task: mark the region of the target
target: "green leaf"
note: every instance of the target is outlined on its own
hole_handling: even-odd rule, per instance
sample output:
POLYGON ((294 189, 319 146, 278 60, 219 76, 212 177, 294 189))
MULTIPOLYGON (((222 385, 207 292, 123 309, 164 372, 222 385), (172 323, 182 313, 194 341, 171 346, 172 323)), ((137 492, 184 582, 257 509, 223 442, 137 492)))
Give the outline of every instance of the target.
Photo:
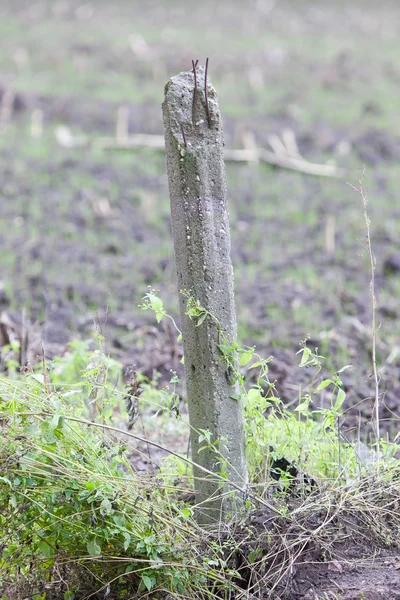
POLYGON ((259 388, 252 388, 248 391, 247 395, 249 400, 253 401, 262 399, 262 397, 261 392, 259 388))
POLYGON ((88 553, 92 556, 97 556, 101 554, 101 548, 97 543, 95 539, 94 538, 88 542, 87 545, 87 549, 88 553))
POLYGON ((41 540, 39 544, 39 549, 47 558, 51 558, 54 554, 54 550, 52 546, 49 545, 46 541, 47 540, 41 540))
POLYGON ((45 441, 49 445, 57 443, 58 439, 55 435, 54 432, 54 425, 52 425, 51 421, 43 421, 40 427, 45 441))
POLYGON ((198 437, 198 439, 199 443, 200 443, 206 440, 209 444, 210 443, 211 437, 211 431, 210 431, 206 429, 199 429, 200 434, 198 437))
POLYGON ((331 412, 322 411, 323 416, 324 414, 323 421, 323 425, 325 429, 333 429, 335 426, 335 417, 333 413, 331 412))
POLYGON ((123 546, 125 551, 127 550, 130 544, 131 538, 130 534, 127 532, 123 532, 124 542, 123 546))
POLYGON ((308 361, 312 353, 310 349, 308 348, 304 348, 302 352, 303 352, 300 364, 299 366, 301 367, 305 365, 308 361))
POLYGON ((223 344, 218 344, 217 346, 223 355, 227 355, 232 354, 232 353, 235 349, 235 347, 234 346, 230 346, 223 344))
POLYGON ((251 360, 253 356, 253 352, 247 351, 244 352, 240 354, 239 365, 242 367, 246 365, 251 360))
POLYGON ((335 410, 339 410, 341 407, 346 397, 346 392, 342 389, 340 388, 338 392, 336 401, 334 407, 335 410))
POLYGON ((157 311, 156 314, 156 319, 157 323, 160 323, 164 315, 164 313, 159 311, 157 311))
POLYGON ((154 587, 156 583, 156 579, 154 577, 150 577, 146 575, 142 575, 141 578, 143 583, 148 591, 149 591, 154 587))
POLYGON ((11 489, 12 487, 11 481, 8 478, 4 477, 0 477, 0 481, 2 481, 6 483, 10 486, 11 489))
POLYGON ((62 428, 64 423, 64 418, 60 415, 56 413, 52 418, 50 421, 50 426, 53 431, 58 430, 62 428))
POLYGON ((88 490, 92 491, 96 488, 96 484, 92 482, 87 481, 83 483, 88 490))
POLYGON ((153 310, 157 312, 161 312, 163 309, 163 301, 159 297, 154 294, 150 293, 146 294, 152 309, 153 310))
POLYGON ((104 498, 101 503, 100 506, 100 511, 102 515, 106 515, 111 513, 113 509, 112 510, 112 505, 108 498, 104 498))
POLYGON ((188 508, 183 508, 181 509, 181 513, 183 517, 183 518, 188 519, 191 517, 192 513, 191 509, 187 507, 188 508))
POLYGON ((249 367, 247 368, 250 369, 256 368, 258 367, 265 366, 266 371, 268 368, 266 364, 265 365, 265 361, 261 360, 254 363, 249 367))
POLYGON ((321 382, 316 389, 316 392, 318 392, 327 387, 331 384, 333 384, 333 381, 330 379, 326 379, 322 381, 321 382))
POLYGON ((233 393, 235 394, 231 394, 230 397, 232 400, 239 401, 241 398, 241 394, 237 393, 233 393))
POLYGON ((196 325, 198 327, 202 324, 208 315, 208 313, 207 312, 203 312, 199 317, 197 322, 196 325))
POLYGON ((309 405, 309 401, 307 400, 308 401, 303 402, 297 406, 294 410, 295 411, 300 413, 304 413, 308 412, 309 405))
POLYGON ((125 527, 126 523, 126 522, 125 518, 121 515, 120 515, 116 514, 118 515, 113 515, 112 520, 113 518, 114 523, 119 527, 125 527))

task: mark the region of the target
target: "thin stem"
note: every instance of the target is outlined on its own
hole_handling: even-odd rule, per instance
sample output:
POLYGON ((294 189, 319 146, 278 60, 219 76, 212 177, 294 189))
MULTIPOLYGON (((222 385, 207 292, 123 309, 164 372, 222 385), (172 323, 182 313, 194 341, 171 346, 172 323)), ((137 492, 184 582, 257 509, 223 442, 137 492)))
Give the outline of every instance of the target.
POLYGON ((379 378, 376 359, 376 308, 375 285, 375 270, 376 262, 371 243, 370 230, 370 220, 368 215, 367 206, 368 202, 363 187, 363 183, 365 176, 364 171, 359 182, 359 188, 350 185, 361 197, 363 205, 366 230, 366 244, 368 249, 371 274, 370 286, 371 308, 372 344, 372 360, 375 389, 374 411, 376 428, 377 450, 377 468, 378 474, 380 467, 380 425, 379 402, 379 378))

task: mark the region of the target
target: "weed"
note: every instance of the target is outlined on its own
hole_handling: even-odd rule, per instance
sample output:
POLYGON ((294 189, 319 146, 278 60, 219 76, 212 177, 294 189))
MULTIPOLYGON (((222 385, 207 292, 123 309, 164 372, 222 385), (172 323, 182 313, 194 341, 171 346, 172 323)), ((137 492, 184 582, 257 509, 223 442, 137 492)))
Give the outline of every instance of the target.
MULTIPOLYGON (((301 341, 299 366, 310 371, 310 384, 292 412, 277 397, 274 383, 269 380, 270 357, 263 359, 254 349, 226 338, 220 328, 218 349, 234 383, 238 383, 245 416, 246 451, 250 475, 246 506, 251 515, 258 505, 281 520, 276 535, 265 538, 239 533, 238 526, 205 538, 193 519, 191 460, 154 440, 173 417, 175 426, 185 422, 185 409, 177 394, 178 376, 171 373, 170 388, 157 389, 157 381, 150 382, 137 373, 134 394, 141 420, 133 420, 128 432, 122 423, 128 421, 124 404, 126 390, 119 380, 120 365, 104 356, 100 350, 93 352, 87 341, 74 344, 49 369, 45 365, 13 380, 9 377, 0 380, 0 401, 2 420, 0 499, 3 509, 0 515, 1 547, 0 580, 7 597, 17 593, 39 598, 45 581, 48 589, 56 589, 67 598, 82 598, 96 591, 137 598, 166 591, 178 597, 214 598, 221 594, 241 594, 239 585, 256 590, 261 581, 273 594, 308 544, 320 544, 330 552, 326 539, 334 520, 350 518, 362 522, 371 534, 390 545, 396 535, 386 523, 397 519, 389 497, 396 485, 398 445, 380 440, 380 473, 385 489, 374 480, 377 452, 345 438, 340 429, 345 392, 340 376, 350 365, 322 379, 323 358, 317 349, 310 348, 308 339, 301 341), (164 454, 149 460, 157 469, 152 477, 136 473, 134 456, 143 456, 142 446, 162 450, 164 454), (329 393, 329 408, 318 408, 318 396, 329 393), (311 532, 306 524, 318 514, 319 525, 311 532), (146 438, 135 431, 146 422, 146 438), (376 508, 380 511, 379 526, 374 524, 376 508), (287 553, 286 535, 294 539, 287 553), (249 566, 238 569, 239 556, 249 566), (278 556, 280 561, 271 563, 272 556, 278 556)), ((224 440, 211 441, 208 430, 198 432, 204 448, 211 448, 218 457, 219 472, 212 475, 225 484, 227 468, 221 451, 224 440)), ((170 317, 156 291, 150 288, 141 306, 145 310, 153 310, 158 321, 170 317)), ((212 316, 186 290, 187 312, 199 328, 212 316)))
MULTIPOLYGON (((298 464, 302 472, 306 472, 313 478, 323 478, 339 485, 344 481, 355 481, 363 473, 367 473, 372 465, 376 465, 379 448, 372 455, 375 459, 367 461, 363 460, 354 443, 350 442, 341 432, 340 425, 346 394, 340 375, 352 366, 347 364, 327 378, 320 377, 325 359, 317 350, 308 347, 308 337, 300 343, 300 368, 310 369, 312 373, 307 393, 303 394, 299 391, 299 401, 293 412, 287 409, 283 403, 276 395, 275 384, 269 380, 268 367, 273 357, 263 358, 255 352, 255 347, 242 346, 235 340, 226 339, 218 323, 219 334, 218 349, 230 375, 231 386, 238 382, 241 390, 238 394, 232 393, 231 398, 243 401, 246 439, 246 452, 251 482, 259 485, 260 493, 265 493, 265 486, 270 480, 268 460, 284 456, 298 464), (329 408, 314 407, 318 402, 318 396, 328 391, 330 395, 329 408)), ((196 322, 199 328, 207 318, 216 319, 185 289, 183 294, 187 302, 186 314, 196 322)), ((158 320, 169 316, 155 290, 151 290, 150 295, 146 294, 143 309, 154 311, 158 320)), ((393 466, 398 448, 396 444, 385 444, 385 469, 393 466)), ((203 440, 207 442, 206 432, 200 432, 203 440)), ((220 456, 217 443, 212 449, 220 456)))
MULTIPOLYGON (((110 584, 120 595, 165 589, 175 593, 183 593, 213 576, 210 565, 202 566, 191 546, 198 537, 197 529, 191 518, 191 508, 177 498, 179 487, 170 483, 161 470, 158 479, 153 481, 136 474, 129 460, 129 446, 111 425, 112 415, 103 411, 94 417, 103 424, 99 428, 78 415, 88 414, 87 401, 98 387, 90 366, 81 375, 81 389, 90 388, 87 394, 55 386, 38 374, 28 373, 18 382, 3 378, 0 383, 2 427, 0 496, 3 509, 0 517, 2 554, 0 560, 0 576, 2 588, 11 598, 15 590, 24 591, 25 596, 34 597, 44 580, 50 588, 56 573, 62 576, 61 590, 65 598, 82 597, 96 589, 106 591, 110 584)), ((82 364, 82 347, 76 346, 74 361, 69 356, 68 367, 82 364)), ((176 469, 176 477, 184 477, 186 471, 176 469)))

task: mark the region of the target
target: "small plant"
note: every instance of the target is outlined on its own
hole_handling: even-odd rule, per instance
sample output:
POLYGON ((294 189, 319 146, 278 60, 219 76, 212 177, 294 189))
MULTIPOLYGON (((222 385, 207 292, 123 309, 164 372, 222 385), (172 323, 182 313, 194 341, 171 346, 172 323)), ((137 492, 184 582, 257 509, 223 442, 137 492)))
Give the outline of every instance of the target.
POLYGON ((157 323, 160 323, 163 318, 167 318, 171 320, 174 327, 178 333, 178 341, 182 340, 182 336, 181 332, 177 326, 175 321, 172 316, 169 315, 164 308, 164 305, 162 300, 159 296, 157 291, 149 286, 149 290, 143 298, 143 302, 138 307, 145 311, 149 310, 154 311, 157 323))
MULTIPOLYGON (((0 450, 0 500, 3 508, 0 514, 0 583, 8 599, 18 588, 24 597, 43 598, 43 580, 69 600, 99 591, 119 597, 139 598, 165 590, 182 597, 214 598, 221 593, 232 594, 242 575, 235 567, 238 555, 244 555, 253 570, 262 573, 268 564, 268 553, 259 540, 246 548, 233 537, 204 540, 194 520, 192 461, 184 455, 167 448, 155 477, 140 477, 132 466, 131 454, 139 443, 163 447, 150 439, 164 419, 174 418, 175 423, 185 423, 185 411, 177 392, 179 377, 172 371, 169 387, 157 389, 157 380, 150 382, 137 373, 136 409, 144 417, 127 431, 124 401, 126 390, 120 381, 121 366, 89 348, 88 342, 71 346, 69 352, 51 366, 29 371, 15 380, 9 377, 0 379, 0 399, 2 439, 0 450), (137 429, 145 419, 149 438, 138 436, 137 429)), ((253 348, 230 341, 221 331, 218 349, 230 375, 232 388, 240 386, 237 398, 244 406, 246 448, 250 477, 246 506, 249 511, 257 506, 271 507, 270 498, 274 493, 274 511, 286 522, 296 524, 317 504, 324 511, 334 502, 339 515, 345 508, 361 514, 370 522, 370 506, 363 499, 376 466, 376 453, 346 439, 339 429, 345 395, 341 375, 350 365, 328 376, 323 375, 324 357, 305 340, 300 343, 300 368, 310 369, 310 383, 305 394, 301 392, 293 412, 287 409, 278 396, 274 382, 269 380, 270 357, 263 359, 253 348), (318 407, 319 396, 329 392, 330 402, 327 408, 318 407), (292 494, 303 502, 292 515, 292 494)), ((198 432, 202 451, 214 452, 220 466, 215 476, 222 486, 227 480, 228 465, 224 459, 224 439, 212 440, 207 429, 198 432)), ((380 440, 380 472, 390 488, 399 445, 380 440)), ((200 328, 213 316, 187 293, 188 314, 200 328)), ((153 289, 145 298, 144 309, 155 311, 159 319, 170 318, 153 289)), ((272 591, 280 574, 267 569, 272 591)), ((303 532, 295 543, 301 547, 303 532)), ((388 500, 382 497, 382 507, 388 500)))

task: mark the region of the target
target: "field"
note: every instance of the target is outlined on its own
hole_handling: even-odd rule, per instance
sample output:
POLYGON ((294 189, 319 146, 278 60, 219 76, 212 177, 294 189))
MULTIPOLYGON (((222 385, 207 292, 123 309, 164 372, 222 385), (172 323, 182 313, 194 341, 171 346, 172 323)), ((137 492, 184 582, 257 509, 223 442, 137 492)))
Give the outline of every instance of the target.
POLYGON ((365 240, 366 232, 361 198, 346 182, 357 186, 363 172, 376 268, 378 337, 377 357, 383 395, 381 413, 383 430, 390 436, 396 433, 395 421, 400 410, 400 332, 399 309, 400 280, 398 164, 400 160, 399 65, 399 2, 274 0, 201 2, 120 0, 83 3, 79 0, 42 1, 3 0, 0 6, 0 265, 0 305, 3 346, 10 341, 10 332, 27 331, 25 355, 33 364, 42 358, 41 342, 48 360, 63 354, 70 340, 92 338, 99 323, 106 336, 106 350, 112 357, 152 377, 156 371, 161 372, 160 386, 169 380, 171 368, 182 376, 181 350, 169 325, 160 324, 138 307, 149 286, 159 290, 169 313, 178 318, 178 291, 176 287, 164 153, 149 147, 133 149, 102 149, 101 138, 113 138, 121 105, 129 110, 129 134, 163 135, 161 107, 164 85, 172 75, 191 68, 191 59, 210 60, 210 73, 223 113, 226 148, 258 147, 267 149, 285 139, 297 144, 300 155, 313 163, 338 165, 343 177, 319 177, 265 164, 226 162, 239 334, 242 343, 254 345, 263 356, 273 355, 269 373, 281 398, 291 406, 297 401, 299 383, 307 387, 308 373, 298 367, 299 342, 307 337, 325 358, 327 373, 352 364, 343 374, 348 412, 342 430, 351 437, 361 425, 366 440, 374 433, 370 420, 374 394, 371 359, 371 272, 365 240))

